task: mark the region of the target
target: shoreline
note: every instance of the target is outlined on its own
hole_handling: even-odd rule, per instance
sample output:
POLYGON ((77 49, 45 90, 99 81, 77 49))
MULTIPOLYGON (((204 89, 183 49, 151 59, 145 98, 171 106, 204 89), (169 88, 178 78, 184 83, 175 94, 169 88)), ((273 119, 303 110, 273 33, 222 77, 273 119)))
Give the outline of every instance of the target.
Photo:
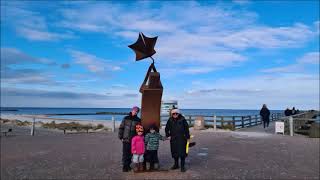
MULTIPOLYGON (((49 123, 53 121, 54 121, 57 123, 69 123, 74 122, 78 123, 82 125, 86 125, 90 124, 95 125, 101 124, 108 128, 112 128, 113 124, 112 120, 87 120, 71 119, 55 118, 51 118, 45 115, 30 115, 26 114, 22 115, 6 114, 1 114, 1 119, 5 119, 13 121, 14 120, 18 120, 22 121, 33 122, 33 118, 35 118, 36 125, 38 125, 42 122, 43 123, 49 123)), ((115 119, 115 128, 118 128, 120 125, 121 121, 116 121, 115 119)))

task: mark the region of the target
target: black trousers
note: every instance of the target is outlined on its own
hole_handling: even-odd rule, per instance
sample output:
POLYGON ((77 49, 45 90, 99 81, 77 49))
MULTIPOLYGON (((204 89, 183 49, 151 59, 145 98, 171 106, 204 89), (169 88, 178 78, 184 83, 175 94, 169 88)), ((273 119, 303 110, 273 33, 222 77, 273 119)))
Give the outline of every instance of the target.
POLYGON ((264 128, 269 126, 269 121, 263 121, 263 124, 264 128))
POLYGON ((145 156, 146 162, 152 163, 150 164, 159 163, 158 154, 158 150, 147 150, 146 153, 146 158, 145 156))
POLYGON ((126 168, 130 167, 132 155, 131 152, 131 143, 127 142, 123 142, 123 153, 122 157, 123 167, 127 167, 126 168))
POLYGON ((185 157, 178 157, 174 157, 175 163, 175 165, 178 165, 178 162, 179 158, 180 158, 180 162, 181 168, 184 168, 185 164, 185 157))

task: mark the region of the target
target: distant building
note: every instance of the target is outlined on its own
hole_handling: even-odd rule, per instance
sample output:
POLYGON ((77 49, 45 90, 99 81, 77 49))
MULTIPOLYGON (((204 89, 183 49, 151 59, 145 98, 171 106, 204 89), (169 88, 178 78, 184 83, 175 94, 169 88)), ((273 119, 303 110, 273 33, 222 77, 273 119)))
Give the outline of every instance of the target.
POLYGON ((162 101, 161 104, 161 116, 168 116, 171 109, 176 108, 178 108, 178 101, 176 100, 165 100, 167 101, 162 101))

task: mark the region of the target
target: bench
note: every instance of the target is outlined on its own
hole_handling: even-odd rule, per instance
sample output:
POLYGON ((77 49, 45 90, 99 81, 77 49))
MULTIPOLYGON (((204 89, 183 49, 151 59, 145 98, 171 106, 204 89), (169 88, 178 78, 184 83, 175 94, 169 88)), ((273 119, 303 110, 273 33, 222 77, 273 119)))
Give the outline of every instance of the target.
POLYGON ((7 130, 1 131, 1 135, 2 134, 5 136, 7 136, 7 133, 12 132, 12 129, 10 128, 7 130))

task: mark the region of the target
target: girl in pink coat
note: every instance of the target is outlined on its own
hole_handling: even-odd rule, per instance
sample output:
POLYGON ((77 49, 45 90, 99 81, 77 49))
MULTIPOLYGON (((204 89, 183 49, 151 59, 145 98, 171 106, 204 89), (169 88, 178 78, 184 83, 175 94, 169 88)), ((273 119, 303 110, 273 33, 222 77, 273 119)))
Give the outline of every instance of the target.
POLYGON ((143 132, 143 126, 139 124, 137 126, 136 124, 136 129, 137 135, 132 138, 131 145, 131 151, 133 155, 132 160, 132 161, 134 164, 134 172, 143 171, 143 165, 145 148, 143 132))

